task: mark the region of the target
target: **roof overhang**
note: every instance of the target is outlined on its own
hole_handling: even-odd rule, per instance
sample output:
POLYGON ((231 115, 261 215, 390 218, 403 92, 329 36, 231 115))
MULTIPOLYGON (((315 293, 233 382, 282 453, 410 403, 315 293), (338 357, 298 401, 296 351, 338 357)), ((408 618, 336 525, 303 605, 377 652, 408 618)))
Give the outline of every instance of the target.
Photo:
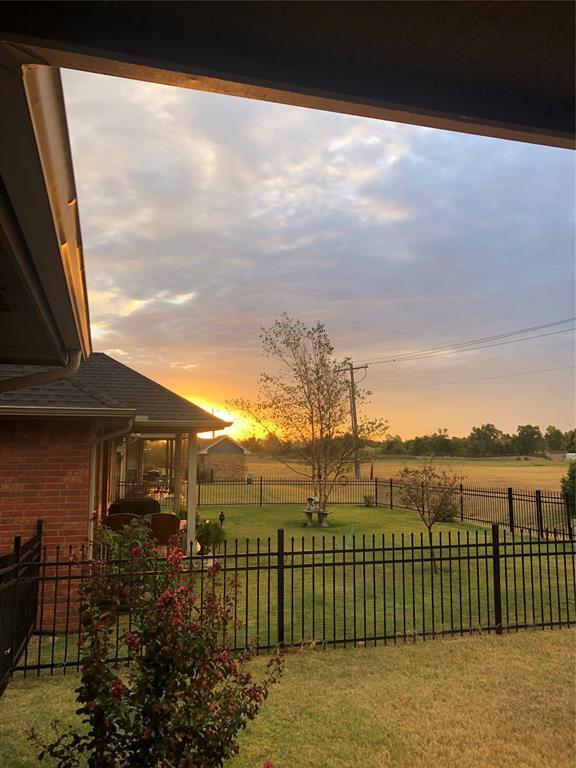
POLYGON ((60 76, 58 69, 39 65, 9 46, 0 43, 0 89, 2 108, 0 150, 0 362, 57 365, 66 364, 71 350, 80 350, 85 358, 91 351, 88 307, 77 201, 60 76))
POLYGON ((100 408, 85 408, 63 407, 37 406, 19 406, 21 405, 9 406, 4 405, 0 407, 0 418, 37 418, 92 419, 98 418, 107 419, 121 419, 134 418, 136 413, 134 409, 100 408))
POLYGON ((472 133, 564 147, 574 147, 574 4, 570 2, 461 2, 300 2, 276 2, 96 3, 6 3, 0 15, 0 39, 16 42, 21 52, 53 66, 71 68, 198 89, 472 133))
POLYGON ((137 433, 144 438, 153 436, 157 439, 161 439, 167 435, 172 436, 178 433, 192 433, 196 434, 211 431, 220 431, 232 425, 232 422, 209 420, 178 421, 170 420, 152 420, 142 416, 136 416, 132 434, 137 433))

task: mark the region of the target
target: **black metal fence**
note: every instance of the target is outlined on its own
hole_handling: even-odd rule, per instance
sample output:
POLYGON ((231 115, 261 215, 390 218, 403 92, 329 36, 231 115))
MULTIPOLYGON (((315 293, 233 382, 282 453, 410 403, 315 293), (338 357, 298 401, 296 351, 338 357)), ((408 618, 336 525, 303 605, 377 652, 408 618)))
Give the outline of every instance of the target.
POLYGON ((38 521, 36 534, 24 544, 19 536, 15 538, 12 552, 0 557, 0 694, 2 693, 11 675, 27 647, 28 642, 35 627, 38 602, 39 574, 39 566, 42 548, 42 522, 38 521))
MULTIPOLYGON (((573 534, 575 507, 574 500, 559 492, 492 488, 461 485, 450 493, 450 502, 457 519, 485 524, 497 523, 510 529, 532 531, 541 536, 548 534, 564 535, 571 539, 573 534)), ((304 504, 307 497, 315 495, 314 483, 308 478, 277 478, 260 477, 247 480, 233 479, 199 483, 197 489, 197 503, 199 507, 230 506, 264 506, 304 504)), ((337 482, 330 497, 330 505, 352 505, 407 509, 403 496, 404 484, 392 479, 386 480, 375 478, 361 480, 343 479, 337 482)))
MULTIPOLYGON (((259 649, 306 644, 337 647, 413 642, 446 635, 461 635, 478 632, 500 633, 529 628, 564 628, 576 624, 576 577, 574 541, 556 538, 537 539, 520 533, 510 534, 493 525, 489 530, 435 536, 431 543, 421 535, 287 538, 281 529, 275 539, 226 543, 216 557, 222 567, 219 590, 233 599, 234 623, 227 644, 240 650, 254 641, 259 649)), ((31 638, 16 670, 25 674, 79 669, 79 584, 89 576, 90 564, 58 550, 52 559, 44 558, 33 582, 39 590, 38 632, 31 638)), ((129 608, 118 613, 111 662, 125 661, 124 634, 135 627, 129 608)), ((197 589, 204 590, 206 570, 214 563, 214 556, 188 558, 184 565, 197 589)), ((30 582, 19 569, 20 589, 30 582)))

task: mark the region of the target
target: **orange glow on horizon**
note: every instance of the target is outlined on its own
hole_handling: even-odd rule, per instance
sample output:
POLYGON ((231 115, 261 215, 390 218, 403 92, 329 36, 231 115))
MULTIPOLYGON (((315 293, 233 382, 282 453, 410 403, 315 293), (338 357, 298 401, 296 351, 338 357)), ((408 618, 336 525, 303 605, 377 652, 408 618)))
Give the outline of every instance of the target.
MULTIPOLYGON (((210 413, 224 420, 233 422, 231 427, 225 428, 224 433, 235 439, 244 439, 250 436, 254 435, 261 438, 266 436, 266 432, 259 424, 247 417, 235 411, 226 409, 202 398, 191 395, 184 395, 186 399, 210 413)), ((199 437, 211 437, 212 432, 199 433, 199 437)))

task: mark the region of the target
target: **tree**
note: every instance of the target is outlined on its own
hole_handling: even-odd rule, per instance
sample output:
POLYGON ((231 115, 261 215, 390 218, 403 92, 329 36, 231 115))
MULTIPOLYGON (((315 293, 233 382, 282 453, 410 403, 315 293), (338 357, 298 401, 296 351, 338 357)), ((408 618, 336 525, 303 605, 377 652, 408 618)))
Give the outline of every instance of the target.
POLYGON ((552 451, 561 451, 563 448, 565 437, 562 431, 553 425, 549 425, 545 430, 544 437, 547 450, 552 451))
POLYGON ((455 500, 455 494, 463 478, 445 469, 439 469, 430 462, 419 467, 412 467, 404 466, 398 476, 398 481, 401 485, 400 490, 400 495, 403 505, 407 508, 416 510, 427 529, 431 556, 433 560, 432 537, 433 526, 438 522, 449 520, 453 518, 456 511, 455 500))
POLYGON ((505 436, 503 432, 496 428, 493 424, 488 423, 478 427, 474 427, 471 432, 468 438, 468 442, 470 454, 474 456, 484 456, 497 455, 502 452, 505 436))
POLYGON ((522 426, 518 426, 514 440, 518 453, 528 455, 532 455, 542 450, 544 442, 544 440, 539 426, 527 425, 522 426))
MULTIPOLYGON (((268 329, 262 329, 261 338, 264 355, 275 364, 274 372, 261 374, 258 398, 254 401, 242 399, 231 402, 231 406, 253 419, 270 434, 290 448, 290 456, 278 456, 279 460, 294 471, 311 478, 321 508, 325 509, 336 480, 350 470, 355 453, 367 439, 382 435, 387 428, 384 421, 377 419, 368 420, 359 414, 357 420, 357 438, 350 432, 350 392, 346 372, 349 361, 337 359, 324 325, 320 323, 310 327, 284 313, 268 329)), ((365 404, 370 393, 361 387, 355 386, 356 403, 359 410, 365 404)))

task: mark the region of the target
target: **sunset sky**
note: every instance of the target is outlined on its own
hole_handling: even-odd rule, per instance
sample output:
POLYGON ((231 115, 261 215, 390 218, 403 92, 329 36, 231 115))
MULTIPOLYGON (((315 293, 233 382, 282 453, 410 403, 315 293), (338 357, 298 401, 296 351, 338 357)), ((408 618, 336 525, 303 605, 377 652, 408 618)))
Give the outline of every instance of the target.
MULTIPOLYGON (((339 356, 364 361, 504 333, 575 315, 574 154, 563 150, 453 133, 75 72, 64 71, 63 76, 79 198, 94 346, 206 408, 222 413, 226 400, 255 394, 257 377, 268 366, 260 352, 258 332, 284 310, 305 322, 324 321, 339 356)), ((446 427, 452 435, 467 434, 474 425, 491 422, 508 432, 525 423, 571 428, 574 424, 574 334, 565 333, 485 350, 369 367, 366 384, 374 391, 369 411, 389 421, 391 433, 408 437, 446 427)), ((247 427, 239 422, 235 435, 247 427)))

